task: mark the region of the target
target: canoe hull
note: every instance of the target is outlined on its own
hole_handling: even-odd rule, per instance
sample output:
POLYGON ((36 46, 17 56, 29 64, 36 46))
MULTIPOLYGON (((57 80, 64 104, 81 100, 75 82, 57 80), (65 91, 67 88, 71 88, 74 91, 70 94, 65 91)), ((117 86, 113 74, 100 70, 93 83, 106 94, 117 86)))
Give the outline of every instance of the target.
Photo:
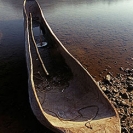
MULTIPOLYGON (((96 132, 101 133, 105 132, 109 133, 111 132, 116 133, 120 133, 120 121, 116 110, 105 95, 101 90, 95 81, 89 73, 67 50, 58 39, 53 32, 46 21, 44 17, 41 9, 39 5, 36 1, 28 1, 24 0, 24 14, 25 22, 24 20, 25 32, 25 42, 26 58, 28 73, 29 81, 28 79, 29 91, 29 98, 30 104, 34 114, 41 123, 48 128, 53 131, 59 133, 59 132, 72 133, 82 133, 82 132, 86 133, 91 132, 89 133, 96 132), (52 87, 50 88, 56 87, 59 89, 55 90, 48 90, 47 92, 48 86, 44 92, 36 89, 39 85, 35 80, 34 71, 35 67, 34 66, 34 62, 36 61, 33 56, 34 55, 32 51, 31 34, 29 23, 30 10, 32 10, 27 7, 32 7, 29 5, 33 5, 36 10, 38 18, 37 18, 40 23, 43 32, 45 30, 45 36, 49 44, 54 43, 54 47, 57 54, 52 51, 52 55, 53 59, 57 55, 56 61, 57 60, 61 61, 63 56, 63 61, 71 70, 72 76, 68 77, 67 82, 68 86, 64 83, 65 88, 63 90, 60 86, 53 86, 53 84, 48 87, 52 87), (83 117, 79 119, 77 116, 83 117), (82 116, 86 114, 89 116, 82 116), (72 99, 74 95, 75 99, 72 99), (61 54, 61 59, 59 58, 61 54)), ((45 82, 40 84, 45 86, 47 79, 46 77, 45 82)), ((53 76, 54 83, 57 77, 53 76)), ((58 61, 55 62, 58 63, 58 61)))

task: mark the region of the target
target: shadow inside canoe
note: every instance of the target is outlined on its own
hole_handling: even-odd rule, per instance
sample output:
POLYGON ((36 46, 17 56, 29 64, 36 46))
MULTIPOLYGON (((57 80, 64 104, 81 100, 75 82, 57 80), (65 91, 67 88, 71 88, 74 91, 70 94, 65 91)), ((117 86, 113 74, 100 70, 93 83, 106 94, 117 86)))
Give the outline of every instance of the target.
POLYGON ((100 119, 112 117, 116 115, 114 110, 113 108, 102 92, 101 92, 97 86, 89 76, 88 74, 87 78, 85 75, 87 75, 85 71, 83 70, 82 70, 84 74, 83 73, 84 80, 82 77, 82 73, 76 75, 72 73, 72 71, 56 48, 51 47, 50 42, 48 42, 48 46, 39 50, 44 63, 49 73, 49 77, 46 77, 44 72, 41 67, 38 67, 38 62, 35 56, 33 59, 34 72, 34 80, 36 87, 37 93, 41 104, 45 112, 50 115, 54 117, 56 117, 60 120, 71 121, 85 121, 93 119, 98 120, 100 119), (41 80, 39 79, 42 78, 41 80))
POLYGON ((46 68, 49 73, 49 76, 47 77, 44 72, 38 60, 37 61, 38 58, 32 43, 31 44, 31 53, 33 58, 34 74, 34 80, 36 87, 37 93, 42 107, 46 113, 60 120, 69 121, 85 121, 93 119, 97 120, 111 117, 116 116, 116 114, 112 106, 104 95, 92 79, 84 69, 64 50, 60 46, 53 36, 49 34, 42 29, 42 33, 44 33, 44 37, 48 44, 46 47, 40 48, 39 47, 39 52, 41 56, 46 68), (65 59, 62 55, 63 53, 66 57, 65 59), (72 68, 69 67, 68 64, 72 66, 72 68))

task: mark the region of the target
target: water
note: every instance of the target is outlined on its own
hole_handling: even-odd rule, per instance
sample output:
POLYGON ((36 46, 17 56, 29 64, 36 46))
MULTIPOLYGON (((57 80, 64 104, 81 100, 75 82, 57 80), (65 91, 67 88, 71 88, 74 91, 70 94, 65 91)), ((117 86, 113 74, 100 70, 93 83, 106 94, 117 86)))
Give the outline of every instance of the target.
MULTIPOLYGON (((83 1, 75 0, 48 0, 50 1, 42 0, 38 0, 42 8, 46 18, 51 27, 54 32, 71 54, 79 60, 83 65, 97 80, 101 79, 100 74, 104 75, 109 72, 111 72, 115 75, 118 73, 121 66, 125 68, 128 67, 132 67, 133 63, 133 10, 132 6, 133 4, 133 0, 81 0, 83 1)), ((0 0, 0 103, 2 108, 0 108, 0 132, 8 132, 12 133, 17 132, 26 132, 32 133, 36 131, 40 133, 48 130, 40 125, 34 116, 30 108, 28 100, 27 73, 25 59, 24 39, 23 24, 23 15, 22 10, 23 0, 0 0)))
POLYGON ((30 107, 28 95, 28 85, 27 83, 28 79, 27 74, 25 57, 24 40, 24 33, 22 9, 23 1, 21 0, 18 1, 14 0, 0 0, 0 106, 1 104, 0 111, 0 133, 36 133, 34 132, 41 133, 50 132, 50 131, 39 123, 33 114, 30 107))
POLYGON ((109 72, 111 72, 115 75, 120 72, 119 69, 120 67, 124 67, 124 68, 133 66, 132 65, 133 47, 132 48, 133 40, 133 10, 132 6, 133 4, 133 0, 116 0, 112 1, 108 0, 101 0, 87 1, 89 0, 77 1, 76 0, 70 1, 58 0, 55 2, 51 0, 46 3, 40 0, 41 6, 44 12, 47 20, 54 32, 64 45, 82 64, 95 78, 96 75, 96 80, 101 79, 99 75, 102 74, 102 77, 109 72))

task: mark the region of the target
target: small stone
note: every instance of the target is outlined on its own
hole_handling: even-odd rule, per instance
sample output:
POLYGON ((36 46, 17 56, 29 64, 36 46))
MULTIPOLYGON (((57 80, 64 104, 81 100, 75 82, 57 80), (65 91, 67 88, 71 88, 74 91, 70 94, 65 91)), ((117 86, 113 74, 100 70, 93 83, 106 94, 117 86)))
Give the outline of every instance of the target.
POLYGON ((129 133, 128 129, 125 127, 123 129, 122 127, 122 132, 125 133, 129 133))
POLYGON ((120 105, 129 107, 129 105, 124 101, 122 101, 121 100, 120 105))
POLYGON ((127 117, 125 113, 124 113, 121 118, 121 121, 124 121, 124 123, 127 117))
POLYGON ((116 101, 116 98, 112 98, 112 101, 116 101))
POLYGON ((96 82, 99 87, 100 85, 100 81, 99 81, 97 82, 96 82))
POLYGON ((133 128, 131 126, 130 131, 130 133, 133 133, 133 128))
POLYGON ((131 129, 133 130, 133 125, 131 125, 130 128, 131 129))
POLYGON ((131 90, 129 91, 133 90, 133 83, 132 83, 128 85, 128 90, 131 90))
POLYGON ((125 114, 125 112, 123 108, 120 108, 120 112, 124 114, 125 114))
POLYGON ((127 109, 126 113, 129 118, 130 114, 128 108, 127 109))
POLYGON ((120 97, 119 96, 119 93, 117 93, 113 96, 116 98, 120 97))
POLYGON ((122 67, 119 68, 121 69, 119 70, 124 71, 124 68, 122 67))
POLYGON ((121 121, 121 123, 125 123, 125 121, 121 121))
POLYGON ((122 90, 122 92, 120 92, 120 96, 121 95, 123 99, 129 99, 129 96, 127 92, 125 91, 127 90, 122 90))
POLYGON ((118 89, 114 88, 116 89, 113 89, 113 92, 116 93, 118 92, 118 89))
POLYGON ((118 104, 117 106, 116 102, 112 102, 115 107, 118 108, 118 104))
POLYGON ((133 77, 129 76, 127 78, 128 80, 132 80, 133 82, 133 77))
POLYGON ((129 70, 132 72, 133 72, 133 69, 129 70))
POLYGON ((126 67, 125 72, 129 73, 131 71, 129 70, 131 69, 127 68, 126 67))
POLYGON ((104 69, 103 71, 108 71, 108 69, 104 69))
MULTIPOLYGON (((131 108, 133 108, 133 103, 131 103, 131 108)), ((133 112, 132 111, 132 113, 133 113, 133 112)))
POLYGON ((108 73, 108 75, 106 75, 105 79, 108 81, 112 80, 111 79, 111 77, 108 73))
POLYGON ((133 57, 131 57, 131 60, 133 60, 133 57))
POLYGON ((132 80, 128 80, 126 81, 127 85, 132 84, 133 84, 133 81, 132 80))
POLYGON ((121 100, 117 98, 116 101, 119 106, 121 104, 121 100))
POLYGON ((110 72, 107 73, 113 77, 113 74, 110 72))
POLYGON ((129 97, 128 93, 124 93, 123 96, 123 98, 128 99, 129 99, 129 97))
POLYGON ((104 91, 107 91, 106 87, 103 86, 101 89, 104 91))

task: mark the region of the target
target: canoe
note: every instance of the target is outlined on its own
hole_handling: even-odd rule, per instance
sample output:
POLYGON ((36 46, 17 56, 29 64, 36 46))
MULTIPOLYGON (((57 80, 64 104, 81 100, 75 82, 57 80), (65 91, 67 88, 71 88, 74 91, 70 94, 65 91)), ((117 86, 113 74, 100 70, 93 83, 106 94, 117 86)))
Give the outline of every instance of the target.
POLYGON ((44 126, 57 133, 97 133, 120 133, 121 130, 120 121, 117 111, 102 91, 99 86, 86 69, 81 65, 79 61, 72 56, 59 40, 53 32, 47 22, 44 16, 40 6, 38 2, 34 0, 25 0, 23 7, 24 21, 25 43, 26 58, 28 74, 28 85, 29 99, 32 110, 36 117, 44 126))

